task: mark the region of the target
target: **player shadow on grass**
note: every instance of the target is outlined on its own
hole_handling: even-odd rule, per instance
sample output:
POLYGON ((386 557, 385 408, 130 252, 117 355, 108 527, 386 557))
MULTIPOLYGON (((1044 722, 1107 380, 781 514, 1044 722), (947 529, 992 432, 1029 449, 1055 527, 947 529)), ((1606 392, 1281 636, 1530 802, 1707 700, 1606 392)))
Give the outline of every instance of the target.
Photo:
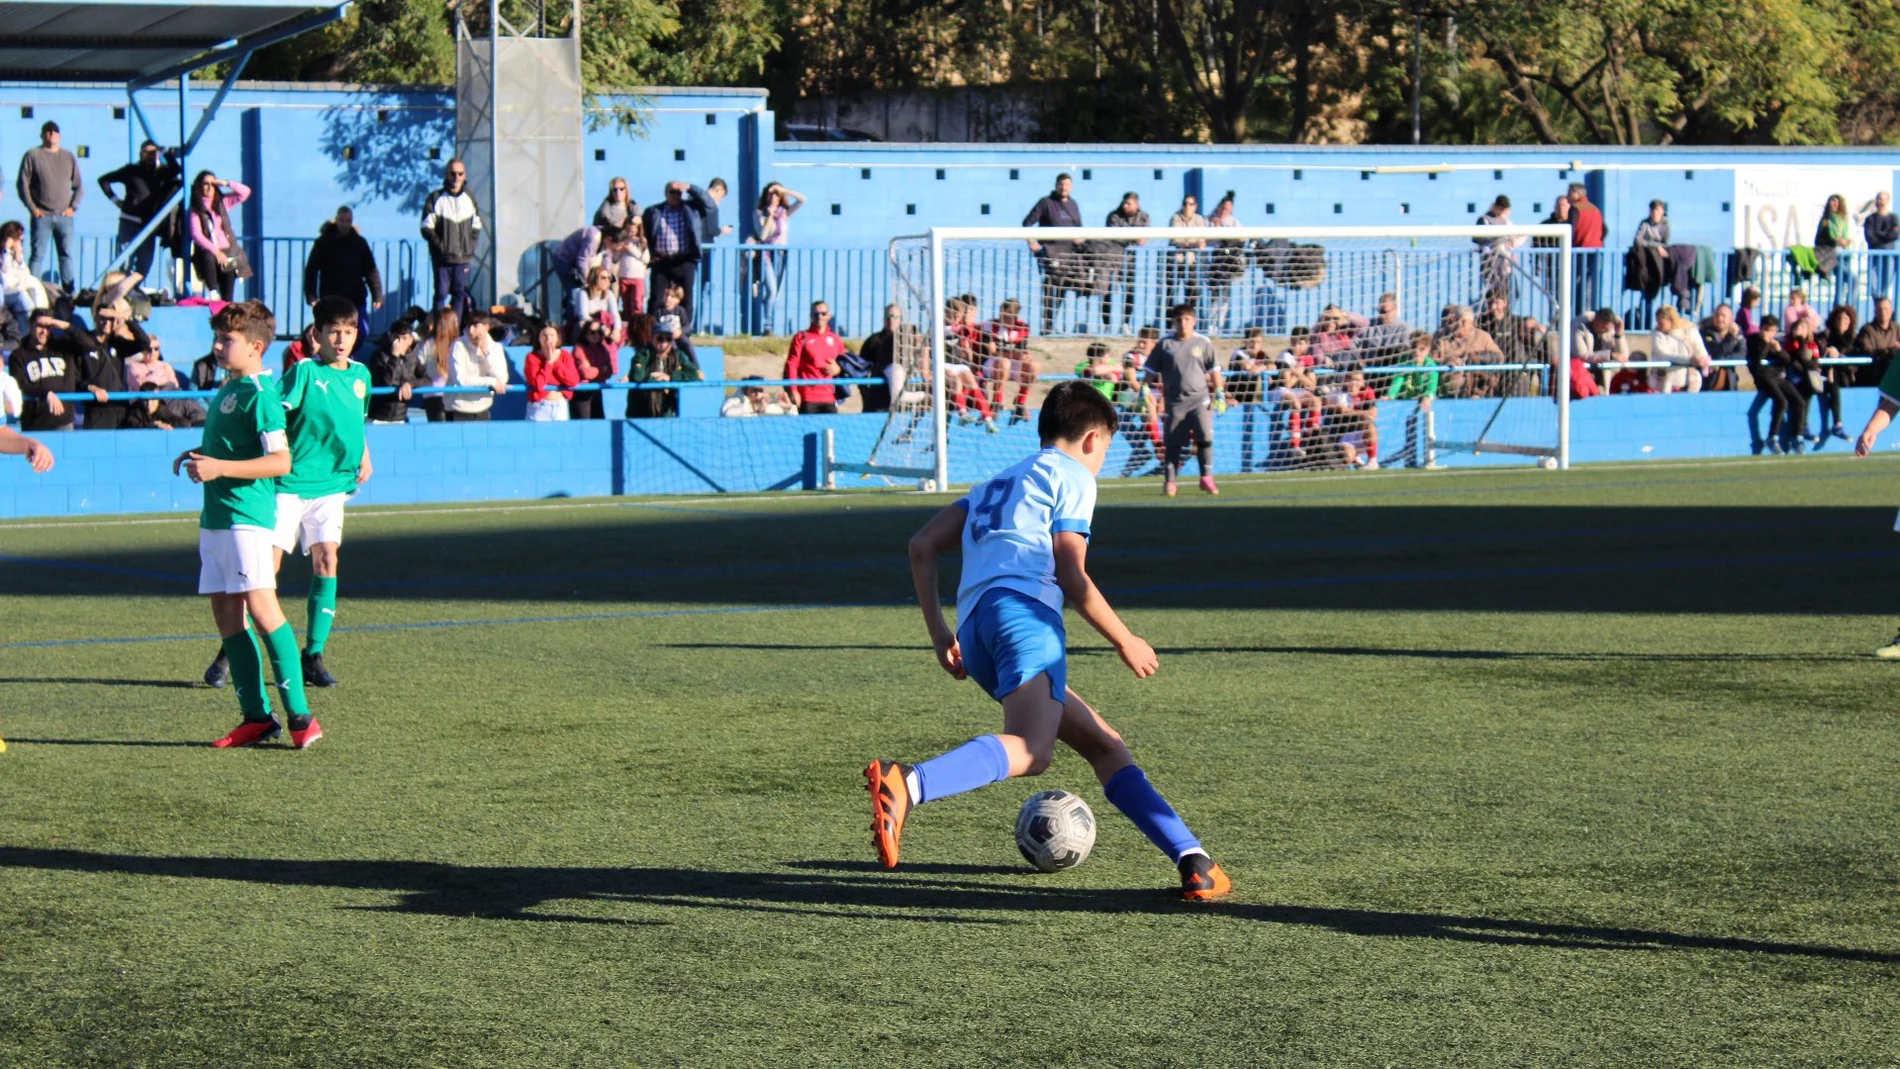
MULTIPOLYGON (((1277 654, 1358 657, 1386 657, 1457 660, 1524 660, 1528 661, 1700 663, 1815 662, 1859 662, 1871 659, 1866 654, 1794 653, 1692 653, 1503 651, 1474 649, 1428 649, 1345 646, 1224 646, 1154 647, 1158 655, 1169 656, 1200 654, 1277 654)), ((929 651, 928 642, 911 643, 809 644, 789 643, 678 642, 655 644, 656 648, 803 652, 849 650, 882 651, 929 651)), ((1114 651, 1104 646, 1068 647, 1068 656, 1114 656, 1114 651)))
POLYGON ((92 685, 116 687, 143 687, 173 689, 204 689, 197 682, 172 679, 143 679, 64 677, 0 677, 0 684, 33 684, 92 685))
POLYGON ((1020 923, 1013 913, 1161 914, 1328 929, 1351 935, 1570 949, 1650 951, 1723 951, 1890 964, 1900 963, 1900 953, 1757 939, 1441 913, 1251 903, 1189 904, 1160 889, 1076 889, 1014 867, 914 864, 886 873, 867 861, 797 861, 764 873, 637 867, 469 866, 405 860, 314 860, 119 855, 67 849, 0 847, 0 868, 236 881, 283 887, 316 887, 385 892, 398 896, 393 904, 344 908, 462 918, 631 925, 665 924, 662 920, 543 911, 548 904, 577 902, 908 921, 1003 924, 1020 923))

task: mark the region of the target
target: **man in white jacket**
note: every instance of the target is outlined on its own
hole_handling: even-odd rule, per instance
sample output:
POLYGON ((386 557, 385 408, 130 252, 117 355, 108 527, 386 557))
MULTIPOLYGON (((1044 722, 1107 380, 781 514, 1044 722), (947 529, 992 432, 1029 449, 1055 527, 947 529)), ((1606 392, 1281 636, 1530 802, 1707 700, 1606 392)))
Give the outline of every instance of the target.
POLYGON ((470 312, 464 323, 464 334, 452 345, 447 385, 462 387, 486 387, 489 393, 452 393, 444 395, 444 416, 449 421, 485 421, 489 419, 494 397, 507 392, 510 372, 502 346, 491 336, 492 316, 478 309, 470 312))

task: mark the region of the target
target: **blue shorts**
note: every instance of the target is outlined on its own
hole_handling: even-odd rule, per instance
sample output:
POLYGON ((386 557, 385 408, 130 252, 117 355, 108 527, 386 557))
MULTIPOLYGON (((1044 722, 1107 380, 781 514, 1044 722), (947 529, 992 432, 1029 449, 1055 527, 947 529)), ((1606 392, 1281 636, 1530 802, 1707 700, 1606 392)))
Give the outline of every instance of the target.
POLYGON ((985 592, 972 612, 959 621, 958 638, 966 673, 998 702, 1042 673, 1047 673, 1053 698, 1059 703, 1066 699, 1066 636, 1062 614, 1035 598, 1012 589, 1000 588, 985 592))

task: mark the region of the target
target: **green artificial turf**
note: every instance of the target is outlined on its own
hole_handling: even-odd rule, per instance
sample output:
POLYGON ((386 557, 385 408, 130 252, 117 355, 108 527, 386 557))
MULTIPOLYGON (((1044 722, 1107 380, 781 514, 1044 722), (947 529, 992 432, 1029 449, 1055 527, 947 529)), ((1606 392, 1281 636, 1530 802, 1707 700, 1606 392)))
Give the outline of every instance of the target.
MULTIPOLYGON (((930 805, 913 815, 898 872, 874 866, 860 770, 874 756, 916 761, 999 725, 994 704, 936 669, 909 593, 903 539, 947 498, 865 494, 353 513, 329 663, 343 685, 312 697, 328 735, 313 751, 207 749, 237 719, 233 696, 195 683, 214 649, 189 520, 0 526, 0 1066, 650 1066, 1867 1066, 1900 1064, 1900 906, 1895 903, 1900 666, 1867 657, 1900 619, 1900 469, 1891 460, 1774 462, 1230 482, 1219 500, 1106 485, 1096 520, 1091 570, 1163 660, 1160 675, 1138 683, 1073 615, 1071 674, 1238 882, 1230 904, 1190 908, 1164 894, 1174 874, 1066 753, 1045 776, 930 805), (1037 875, 1014 853, 1014 808, 1046 786, 1077 790, 1102 817, 1094 856, 1076 871, 1037 875)), ((286 566, 287 610, 302 631, 302 561, 286 566)))

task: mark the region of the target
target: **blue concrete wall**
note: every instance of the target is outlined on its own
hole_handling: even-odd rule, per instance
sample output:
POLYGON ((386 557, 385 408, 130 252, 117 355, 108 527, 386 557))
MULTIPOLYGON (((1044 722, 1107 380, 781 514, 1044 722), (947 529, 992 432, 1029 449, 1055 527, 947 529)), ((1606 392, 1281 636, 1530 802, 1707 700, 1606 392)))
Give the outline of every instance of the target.
MULTIPOLYGON (((734 420, 711 418, 542 424, 514 421, 369 427, 369 441, 377 472, 356 500, 364 504, 403 504, 629 494, 694 494, 816 487, 822 431, 832 429, 840 458, 866 457, 885 422, 879 415, 734 420)), ((53 472, 38 477, 17 460, 0 465, 0 517, 196 511, 202 490, 170 472, 170 460, 199 440, 198 431, 77 432, 44 435, 58 457, 53 472)), ((1728 392, 1691 395, 1602 397, 1573 405, 1573 454, 1578 463, 1747 456, 1746 415, 1753 393, 1728 392)), ((1037 447, 1031 426, 1023 425, 991 437, 974 428, 952 428, 953 483, 983 479, 1037 447)), ((1225 474, 1239 470, 1245 412, 1234 407, 1217 420, 1217 469, 1225 474)), ((1492 402, 1439 402, 1436 410, 1441 437, 1490 415, 1492 402)), ((1409 404, 1381 405, 1381 450, 1390 463, 1400 451, 1409 404)), ((1849 429, 1860 427, 1875 404, 1877 390, 1847 390, 1843 412, 1849 429)), ((1531 427, 1550 412, 1549 401, 1530 399, 1524 413, 1501 417, 1498 429, 1531 427)), ((1528 463, 1527 459, 1440 454, 1441 464, 1528 463)), ((1120 472, 1128 444, 1117 440, 1105 471, 1120 472)), ((1886 448, 1900 448, 1900 437, 1891 437, 1886 448)))

